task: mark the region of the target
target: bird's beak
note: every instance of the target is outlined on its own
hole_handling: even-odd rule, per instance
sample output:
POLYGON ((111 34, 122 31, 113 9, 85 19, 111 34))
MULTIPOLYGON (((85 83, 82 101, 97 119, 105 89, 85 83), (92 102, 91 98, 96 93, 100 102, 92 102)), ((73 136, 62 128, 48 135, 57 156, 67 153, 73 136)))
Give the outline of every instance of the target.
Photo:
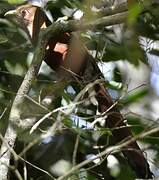
POLYGON ((16 15, 17 13, 17 11, 15 10, 11 10, 7 12, 3 15, 7 17, 8 16, 16 15))

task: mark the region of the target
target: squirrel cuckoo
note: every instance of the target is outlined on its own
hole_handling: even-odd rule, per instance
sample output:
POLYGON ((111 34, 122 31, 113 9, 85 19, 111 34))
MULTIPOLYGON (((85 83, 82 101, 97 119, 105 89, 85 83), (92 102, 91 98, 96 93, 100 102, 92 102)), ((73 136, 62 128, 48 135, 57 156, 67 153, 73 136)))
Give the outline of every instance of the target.
MULTIPOLYGON (((88 69, 92 69, 92 72, 89 73, 90 77, 86 80, 95 80, 93 77, 100 78, 101 74, 92 56, 88 52, 77 37, 72 37, 75 35, 67 33, 61 35, 61 37, 52 37, 49 42, 46 50, 45 61, 49 66, 61 76, 65 76, 66 74, 71 78, 71 75, 68 75, 71 71, 72 76, 77 75, 77 78, 83 76, 88 69)), ((127 127, 123 120, 122 114, 118 111, 116 107, 110 108, 113 105, 113 101, 106 89, 99 84, 95 84, 94 88, 96 92, 96 99, 98 102, 98 108, 100 113, 106 112, 110 107, 107 117, 105 119, 105 127, 113 129, 112 134, 117 144, 125 139, 133 137, 133 136, 129 127, 127 127), (124 127, 125 128, 119 128, 124 127)), ((32 44, 35 46, 38 39, 38 34, 41 28, 47 28, 49 21, 47 17, 41 8, 30 4, 20 6, 15 10, 10 11, 5 14, 14 16, 19 25, 28 35, 32 44)), ((132 169, 134 170, 138 178, 152 178, 152 174, 150 170, 149 165, 146 160, 144 156, 142 151, 135 141, 125 147, 122 151, 132 169)))

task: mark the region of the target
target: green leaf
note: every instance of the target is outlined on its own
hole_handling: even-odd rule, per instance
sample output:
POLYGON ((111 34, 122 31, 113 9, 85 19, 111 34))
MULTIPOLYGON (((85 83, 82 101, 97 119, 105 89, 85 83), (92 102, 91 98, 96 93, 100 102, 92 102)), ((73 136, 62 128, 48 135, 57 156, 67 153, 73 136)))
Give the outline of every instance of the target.
POLYGON ((0 34, 0 44, 4 44, 4 43, 8 42, 8 38, 4 35, 0 34))
POLYGON ((20 4, 25 2, 27 0, 8 0, 8 3, 13 4, 20 4))
POLYGON ((137 39, 133 37, 132 38, 134 39, 124 39, 122 43, 120 44, 113 44, 107 47, 103 56, 102 61, 107 62, 111 61, 126 60, 130 62, 130 63, 136 65, 134 66, 138 66, 139 65, 139 61, 146 63, 145 58, 144 52, 141 48, 137 39))
POLYGON ((122 83, 120 82, 113 81, 109 81, 109 84, 112 89, 114 89, 118 90, 122 88, 122 83))
POLYGON ((18 63, 14 65, 10 62, 6 60, 5 63, 7 69, 10 73, 18 75, 23 75, 24 73, 24 69, 22 65, 18 63))
POLYGON ((138 15, 140 14, 143 8, 142 5, 138 4, 140 3, 136 3, 132 6, 131 6, 130 10, 127 12, 129 12, 128 17, 128 24, 130 25, 134 24, 137 20, 138 15))
POLYGON ((128 124, 133 126, 131 128, 134 134, 137 135, 143 131, 144 131, 144 128, 142 123, 141 122, 141 118, 131 115, 127 117, 128 124))
POLYGON ((72 128, 73 124, 73 121, 68 117, 66 115, 63 121, 63 122, 68 128, 72 128))
POLYGON ((124 106, 126 106, 136 102, 139 100, 141 100, 141 98, 145 97, 148 93, 148 89, 143 89, 139 90, 131 92, 131 94, 130 94, 124 99, 120 101, 124 106))

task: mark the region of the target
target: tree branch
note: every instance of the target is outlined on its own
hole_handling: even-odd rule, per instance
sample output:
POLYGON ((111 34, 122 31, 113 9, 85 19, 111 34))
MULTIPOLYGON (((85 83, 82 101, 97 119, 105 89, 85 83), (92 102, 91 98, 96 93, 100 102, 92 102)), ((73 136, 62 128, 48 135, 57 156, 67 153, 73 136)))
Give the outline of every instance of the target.
POLYGON ((13 148, 17 137, 18 132, 17 127, 21 129, 22 130, 27 128, 27 127, 31 125, 21 119, 21 111, 22 105, 24 101, 25 95, 28 93, 31 86, 32 82, 36 77, 38 73, 41 63, 45 53, 45 48, 47 44, 47 40, 43 34, 44 33, 40 33, 39 40, 39 42, 35 50, 35 52, 33 60, 31 65, 19 89, 13 103, 10 113, 9 120, 9 124, 4 137, 5 142, 3 142, 1 147, 0 154, 0 176, 2 180, 6 180, 7 179, 8 169, 10 163, 11 153, 6 145, 6 143, 11 147, 13 148))
MULTIPOLYGON (((157 128, 152 128, 152 129, 146 132, 144 132, 138 135, 137 136, 130 139, 118 145, 112 146, 107 148, 103 151, 98 154, 94 157, 93 158, 82 161, 82 162, 75 166, 71 169, 65 174, 57 179, 58 180, 62 180, 66 179, 76 172, 76 171, 92 162, 97 159, 101 159, 104 156, 116 153, 120 151, 124 148, 128 146, 130 144, 136 141, 136 140, 143 139, 143 138, 159 131, 159 127, 155 127, 157 128)), ((132 150, 134 150, 133 148, 132 150)))
POLYGON ((97 15, 103 16, 107 16, 116 14, 124 12, 128 10, 127 5, 127 3, 125 2, 123 3, 119 3, 121 4, 114 5, 110 7, 102 8, 98 10, 97 11, 97 15))
POLYGON ((35 78, 36 78, 41 64, 45 54, 45 50, 49 39, 51 37, 56 37, 60 35, 61 33, 71 31, 82 30, 91 29, 96 27, 101 28, 99 27, 109 26, 122 23, 126 20, 127 14, 125 11, 124 13, 120 13, 115 15, 108 16, 97 19, 93 21, 87 22, 75 21, 61 22, 57 22, 53 24, 49 27, 44 30, 40 32, 38 43, 35 49, 35 51, 32 63, 19 89, 13 103, 10 113, 9 120, 9 124, 4 137, 5 142, 3 142, 1 147, 0 154, 0 176, 2 180, 6 180, 7 179, 8 169, 10 163, 11 153, 8 149, 8 145, 13 148, 19 131, 26 129, 31 126, 32 126, 34 122, 27 122, 22 119, 21 118, 21 111, 25 97, 29 91, 32 83, 35 78))
POLYGON ((81 21, 82 20, 73 20, 60 22, 56 22, 48 27, 45 31, 49 38, 52 37, 52 32, 54 33, 55 26, 60 33, 58 34, 60 34, 64 32, 70 32, 80 30, 91 30, 95 28, 104 28, 102 27, 110 26, 123 23, 126 21, 128 13, 127 12, 124 12, 120 13, 108 16, 104 16, 100 18, 98 18, 94 20, 89 21, 85 20, 81 21))

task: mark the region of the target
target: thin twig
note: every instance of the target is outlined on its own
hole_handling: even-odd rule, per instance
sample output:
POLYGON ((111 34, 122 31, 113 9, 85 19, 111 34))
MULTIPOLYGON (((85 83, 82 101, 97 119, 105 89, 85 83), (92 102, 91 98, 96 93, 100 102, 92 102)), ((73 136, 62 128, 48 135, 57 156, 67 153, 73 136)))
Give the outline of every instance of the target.
POLYGON ((11 151, 8 151, 8 143, 13 149, 16 140, 18 131, 13 126, 13 124, 22 129, 23 129, 27 128, 28 124, 27 123, 22 121, 20 117, 21 112, 21 108, 24 100, 25 95, 28 93, 31 86, 32 82, 36 77, 38 73, 41 63, 45 53, 45 48, 47 43, 47 39, 40 33, 39 37, 39 41, 36 49, 35 50, 33 61, 22 83, 14 100, 11 110, 9 120, 9 124, 6 132, 4 138, 1 148, 0 153, 0 155, 6 152, 0 160, 0 177, 3 179, 7 179, 8 169, 10 163, 11 151))
MULTIPOLYGON (((37 77, 39 69, 45 54, 45 50, 48 42, 49 37, 56 37, 62 33, 65 32, 78 30, 91 29, 97 27, 99 28, 105 26, 109 26, 122 23, 126 20, 127 16, 126 12, 122 13, 120 13, 116 15, 113 15, 99 18, 93 21, 89 22, 74 21, 69 21, 66 23, 58 22, 53 24, 44 30, 41 31, 39 35, 38 43, 35 49, 33 60, 31 65, 19 89, 15 98, 10 112, 9 123, 7 130, 4 137, 4 140, 1 147, 0 154, 1 156, 5 151, 6 153, 1 157, 0 162, 0 175, 3 179, 7 179, 8 169, 10 163, 11 151, 8 151, 8 144, 10 144, 10 147, 13 148, 17 137, 18 131, 15 127, 22 129, 27 129, 32 124, 28 124, 28 122, 22 120, 21 117, 21 111, 22 105, 24 101, 25 96, 27 95, 30 89, 32 83, 35 78, 37 77)), ((6 23, 10 26, 12 26, 12 24, 8 23, 8 21, 1 19, 0 20, 1 22, 6 23)))
POLYGON ((70 176, 75 172, 84 166, 92 162, 96 159, 100 158, 106 155, 111 154, 118 152, 125 147, 135 141, 139 139, 141 139, 147 136, 157 132, 159 131, 159 127, 155 127, 157 128, 154 128, 146 132, 144 132, 135 137, 132 138, 122 143, 121 144, 106 148, 105 150, 100 153, 95 156, 97 157, 93 157, 93 158, 82 161, 82 162, 75 166, 65 174, 57 179, 58 180, 62 180, 66 179, 70 176))
POLYGON ((76 158, 78 149, 80 136, 78 135, 77 135, 74 147, 73 155, 72 160, 72 165, 75 166, 76 164, 76 158))
POLYGON ((48 118, 55 113, 60 111, 67 114, 71 114, 69 113, 72 112, 73 109, 78 105, 82 103, 83 103, 83 101, 79 101, 81 102, 72 103, 68 105, 61 107, 57 108, 46 114, 37 122, 34 124, 30 131, 30 134, 32 134, 43 121, 48 118), (69 112, 67 111, 65 110, 69 110, 69 112))
POLYGON ((35 165, 31 163, 23 158, 19 156, 18 157, 18 158, 31 166, 40 171, 48 175, 51 179, 55 179, 49 172, 44 170, 45 169, 42 169, 35 165))

